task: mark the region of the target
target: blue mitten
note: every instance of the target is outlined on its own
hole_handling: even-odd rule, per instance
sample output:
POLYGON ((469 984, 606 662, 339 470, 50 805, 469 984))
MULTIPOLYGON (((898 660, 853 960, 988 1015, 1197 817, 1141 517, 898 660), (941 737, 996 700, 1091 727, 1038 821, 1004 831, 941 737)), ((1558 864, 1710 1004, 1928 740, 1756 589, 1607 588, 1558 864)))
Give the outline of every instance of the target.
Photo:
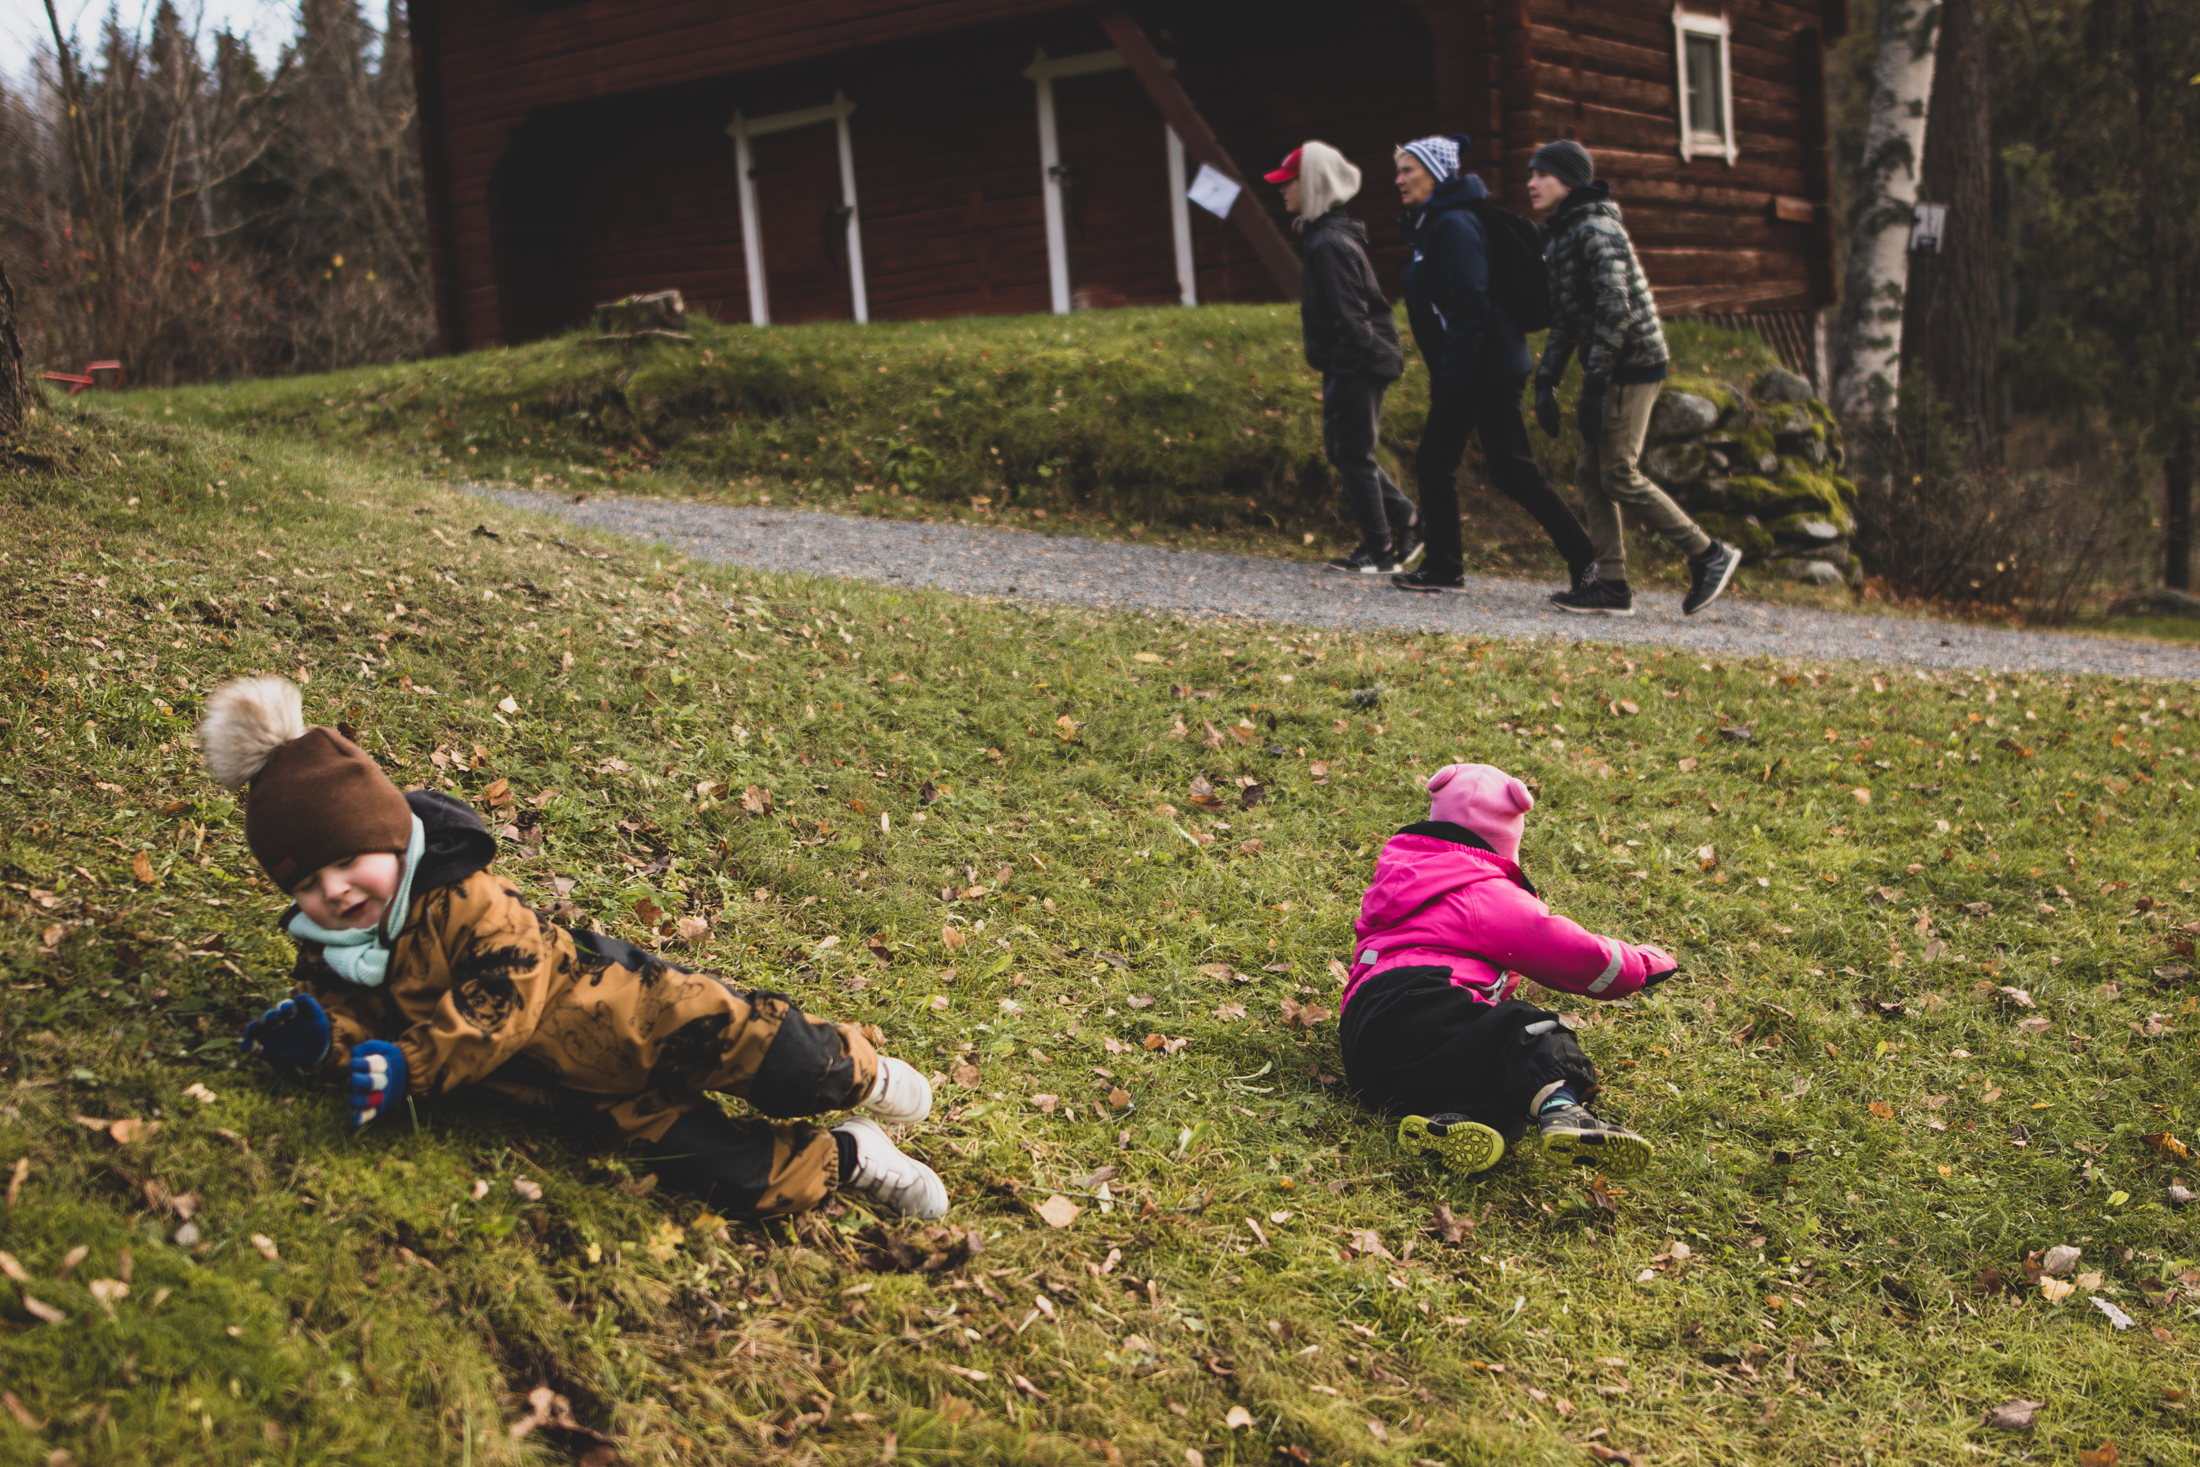
POLYGON ((304 1068, 318 1063, 329 1051, 332 1027, 324 1010, 311 995, 300 993, 277 1004, 246 1026, 238 1042, 244 1050, 280 1064, 304 1068))
POLYGON ((397 1099, 405 1095, 408 1082, 408 1067, 401 1051, 393 1043, 371 1039, 357 1045, 351 1050, 350 1071, 350 1091, 356 1125, 363 1126, 381 1114, 397 1099))

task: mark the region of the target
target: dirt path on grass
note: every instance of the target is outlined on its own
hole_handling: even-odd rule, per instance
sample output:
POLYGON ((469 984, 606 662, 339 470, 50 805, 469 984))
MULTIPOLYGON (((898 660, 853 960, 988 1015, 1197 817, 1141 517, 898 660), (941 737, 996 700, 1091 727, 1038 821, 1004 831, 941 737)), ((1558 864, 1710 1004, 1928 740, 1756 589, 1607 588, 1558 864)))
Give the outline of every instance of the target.
POLYGON ((761 569, 819 574, 968 594, 1055 600, 1110 609, 1253 618, 1325 627, 1658 644, 1729 656, 1758 654, 1986 670, 2056 671, 2165 679, 2200 679, 2200 649, 1770 605, 1731 597, 1693 618, 1681 617, 1677 592, 1642 596, 1634 618, 1575 617, 1556 612, 1543 599, 1554 586, 1524 580, 1471 576, 1464 592, 1434 596, 1399 593, 1382 578, 1339 574, 1300 562, 1112 543, 1017 530, 879 520, 812 511, 718 506, 644 498, 592 498, 576 505, 562 495, 476 487, 479 496, 601 530, 654 541, 700 558, 761 569))

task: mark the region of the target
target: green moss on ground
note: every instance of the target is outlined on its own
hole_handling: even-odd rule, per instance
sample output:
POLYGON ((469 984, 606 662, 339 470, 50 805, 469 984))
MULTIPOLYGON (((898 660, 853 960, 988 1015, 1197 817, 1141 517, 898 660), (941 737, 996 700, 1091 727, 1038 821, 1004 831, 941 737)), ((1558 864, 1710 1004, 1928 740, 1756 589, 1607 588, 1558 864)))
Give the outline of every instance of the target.
POLYGON ((0 1242, 26 1280, 0 1291, 0 1461, 556 1463, 590 1443, 550 1427, 512 1436, 542 1384, 641 1467, 778 1460, 1067 1463, 1225 1461, 1575 1463, 1584 1435, 1639 1459, 1705 1463, 2069 1457, 2110 1437, 2131 1462, 2188 1459, 2196 1242, 2166 1187, 2193 1174, 2146 1137, 2193 1134, 2194 709, 2189 685, 1942 673, 1110 616, 713 568, 483 504, 379 463, 250 435, 126 423, 78 408, 43 448, 72 469, 0 478, 0 1024, 0 1242), (957 1204, 946 1229, 886 1225, 845 1204, 774 1230, 722 1224, 538 1118, 461 1096, 352 1131, 335 1093, 239 1060, 229 1036, 286 985, 276 897, 251 875, 234 802, 205 781, 187 741, 203 696, 223 678, 270 669, 303 676, 311 716, 349 721, 393 773, 516 815, 499 867, 524 890, 738 983, 782 987, 823 1013, 882 1024, 892 1050, 950 1078, 911 1147, 940 1165, 957 1204), (1381 840, 1426 809, 1417 780, 1456 756, 1494 759, 1538 785, 1525 862, 1560 911, 1680 954, 1679 979, 1617 1007, 1542 995, 1583 1018, 1611 1113, 1659 1141, 1657 1165, 1619 1190, 1528 1159, 1461 1181, 1409 1158, 1341 1093, 1334 1022, 1294 1026, 1287 1005, 1335 1006, 1330 974, 1381 840), (2068 1242, 2101 1277, 2058 1305, 2022 1282, 2026 1255, 2068 1242), (1984 1408, 2017 1396, 2047 1402, 2028 1437, 1982 1429, 1984 1408), (1033 1215, 1055 1194, 1084 1210, 1062 1230, 1033 1215), (2095 1292, 2137 1318, 2125 1334, 2085 1302, 2095 1292), (658 929, 691 914, 710 926, 692 945, 658 929), (1195 775, 1225 792, 1220 811, 1190 801, 1195 775), (750 783, 776 796, 769 817, 737 804, 750 783))

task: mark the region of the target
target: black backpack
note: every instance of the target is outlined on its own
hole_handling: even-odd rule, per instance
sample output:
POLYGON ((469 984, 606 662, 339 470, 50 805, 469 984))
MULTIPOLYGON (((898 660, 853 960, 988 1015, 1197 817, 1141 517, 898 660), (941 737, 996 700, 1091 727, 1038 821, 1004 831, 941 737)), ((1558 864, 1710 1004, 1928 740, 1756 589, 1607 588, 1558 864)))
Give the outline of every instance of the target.
POLYGON ((1541 231, 1533 221, 1490 200, 1480 198, 1469 205, 1482 222, 1490 256, 1492 297, 1504 306, 1513 324, 1524 334, 1548 329, 1552 323, 1551 290, 1541 231))

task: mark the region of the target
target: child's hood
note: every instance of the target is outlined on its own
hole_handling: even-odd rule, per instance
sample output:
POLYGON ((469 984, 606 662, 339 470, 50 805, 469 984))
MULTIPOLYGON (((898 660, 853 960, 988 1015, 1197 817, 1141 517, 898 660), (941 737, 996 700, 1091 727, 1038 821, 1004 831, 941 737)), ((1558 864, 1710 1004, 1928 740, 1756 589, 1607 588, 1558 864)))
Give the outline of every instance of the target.
POLYGON ((416 789, 404 794, 409 808, 422 822, 426 835, 426 848, 413 881, 416 894, 458 882, 493 863, 498 844, 469 805, 436 790, 416 789))
POLYGON ((1445 821, 1424 821, 1407 827, 1386 843, 1363 901, 1360 927, 1363 933, 1397 925, 1425 906, 1459 889, 1487 880, 1510 880, 1533 894, 1535 890, 1517 864, 1496 853, 1482 837, 1464 827, 1445 821))

